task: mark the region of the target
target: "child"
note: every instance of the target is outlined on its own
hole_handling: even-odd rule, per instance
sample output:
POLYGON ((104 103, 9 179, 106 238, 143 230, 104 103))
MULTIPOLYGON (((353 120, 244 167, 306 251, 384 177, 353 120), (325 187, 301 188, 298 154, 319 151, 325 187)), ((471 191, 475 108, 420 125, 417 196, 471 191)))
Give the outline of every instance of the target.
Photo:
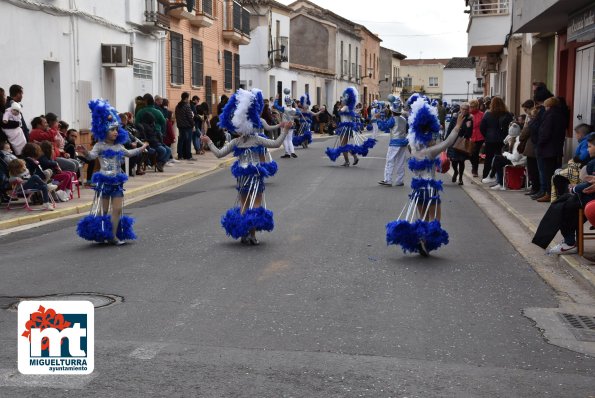
POLYGON ((13 128, 12 129, 8 128, 3 129, 11 145, 14 149, 14 152, 16 156, 20 155, 24 146, 27 142, 25 135, 21 126, 21 105, 14 100, 10 108, 7 108, 3 116, 3 123, 6 123, 10 121, 14 121, 19 123, 19 127, 13 128))
POLYGON ((138 148, 128 150, 122 145, 129 140, 128 133, 121 126, 121 121, 116 111, 108 102, 101 99, 89 101, 89 107, 92 113, 92 131, 94 136, 98 141, 90 152, 83 145, 76 148, 88 159, 99 159, 100 170, 93 175, 92 180, 95 185, 96 195, 89 215, 80 220, 77 227, 77 232, 79 236, 87 240, 110 243, 118 246, 124 244, 124 239, 136 239, 132 226, 134 221, 131 217, 123 216, 123 202, 124 190, 123 186, 129 177, 122 170, 121 166, 123 158, 138 155, 148 146, 147 142, 138 148), (111 207, 111 219, 108 213, 111 207))
POLYGON ((11 161, 18 158, 13 154, 11 147, 9 143, 5 141, 0 141, 0 147, 3 149, 0 149, 0 154, 6 163, 7 165, 11 161))
POLYGON ((55 160, 52 159, 53 151, 53 145, 48 141, 42 141, 40 145, 43 155, 38 159, 42 169, 49 169, 53 171, 52 180, 57 182, 58 188, 56 195, 63 203, 69 200, 71 196, 72 181, 76 179, 76 173, 69 171, 63 171, 55 160))
POLYGON ((43 201, 42 208, 48 211, 53 211, 54 209, 49 199, 48 185, 37 175, 31 175, 24 160, 19 159, 14 159, 8 164, 9 174, 9 183, 23 183, 23 188, 26 190, 37 190, 41 192, 43 201))

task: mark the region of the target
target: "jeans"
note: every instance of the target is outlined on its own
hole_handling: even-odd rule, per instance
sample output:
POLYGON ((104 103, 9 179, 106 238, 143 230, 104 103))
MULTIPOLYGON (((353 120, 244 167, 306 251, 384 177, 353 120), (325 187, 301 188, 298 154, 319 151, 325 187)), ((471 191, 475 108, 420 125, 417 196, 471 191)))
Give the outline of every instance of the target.
POLYGON ((198 129, 197 129, 192 132, 192 141, 194 148, 197 153, 201 150, 201 143, 200 139, 201 135, 201 131, 198 129))
POLYGON ((549 195, 551 191, 551 179, 554 174, 556 169, 560 167, 560 159, 556 157, 537 157, 537 161, 539 172, 541 188, 541 191, 549 195))
POLYGON ((26 190, 39 190, 41 193, 43 199, 43 203, 49 203, 49 195, 47 185, 39 176, 33 175, 27 180, 23 184, 23 188, 26 190))
POLYGON ((155 149, 157 153, 157 160, 158 162, 163 164, 169 161, 171 157, 171 149, 168 147, 164 145, 160 145, 155 148, 155 149))
POLYGON ((531 182, 531 190, 535 192, 535 193, 539 192, 543 192, 541 188, 540 176, 538 168, 537 159, 534 157, 527 156, 527 170, 530 182, 531 182))
POLYGON ((188 159, 192 159, 192 134, 193 136, 192 127, 182 128, 178 127, 179 135, 178 139, 177 148, 178 158, 188 159))

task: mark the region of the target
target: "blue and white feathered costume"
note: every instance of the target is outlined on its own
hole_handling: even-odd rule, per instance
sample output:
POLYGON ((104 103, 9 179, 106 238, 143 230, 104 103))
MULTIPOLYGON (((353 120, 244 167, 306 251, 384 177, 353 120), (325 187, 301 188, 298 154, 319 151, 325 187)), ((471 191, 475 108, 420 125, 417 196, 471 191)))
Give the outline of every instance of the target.
MULTIPOLYGON (((89 101, 89 105, 92 115, 92 124, 91 128, 94 138, 98 141, 86 156, 88 160, 99 159, 100 170, 93 174, 92 181, 95 185, 94 189, 96 192, 92 206, 89 214, 78 222, 77 233, 81 238, 92 241, 102 242, 114 240, 112 224, 116 220, 112 220, 110 214, 104 212, 103 200, 109 199, 111 208, 111 200, 115 197, 123 197, 124 190, 123 186, 129 177, 122 170, 123 158, 135 156, 141 152, 142 148, 128 150, 122 145, 129 140, 128 132, 121 127, 121 121, 116 110, 111 106, 107 100, 97 99, 89 101), (108 132, 114 128, 118 130, 118 135, 113 145, 105 142, 108 132)), ((126 240, 137 239, 132 227, 135 220, 131 217, 122 215, 119 221, 116 238, 120 240, 126 240)))
POLYGON ((407 154, 407 149, 409 142, 407 136, 407 120, 401 114, 401 100, 391 95, 389 99, 392 114, 389 118, 378 119, 377 125, 379 130, 390 135, 390 138, 387 152, 384 175, 384 179, 379 183, 383 185, 392 185, 392 177, 396 170, 396 185, 403 185, 403 181, 405 172, 405 161, 407 154))
POLYGON ((277 164, 269 158, 264 157, 268 154, 265 148, 278 148, 288 133, 284 129, 276 140, 270 140, 259 133, 264 129, 271 130, 280 127, 267 125, 265 121, 260 118, 264 104, 261 91, 255 88, 250 91, 240 89, 229 98, 220 116, 219 126, 226 129, 232 133, 240 134, 240 137, 233 139, 219 150, 213 143, 209 141, 209 148, 216 157, 220 158, 232 152, 238 158, 231 168, 232 175, 237 178, 237 188, 238 194, 235 206, 229 209, 221 218, 221 223, 227 234, 235 239, 246 237, 252 230, 259 231, 272 231, 274 227, 273 212, 267 209, 264 195, 265 185, 264 180, 277 172, 277 164), (256 205, 259 200, 261 205, 256 205))
MULTIPOLYGON (((276 99, 274 103, 273 107, 280 112, 281 116, 283 122, 292 122, 297 119, 301 119, 302 115, 300 110, 292 107, 292 105, 294 102, 288 94, 291 92, 287 89, 284 90, 286 94, 284 98, 285 107, 280 104, 280 99, 276 99)), ((295 150, 293 142, 294 129, 292 127, 288 133, 283 143, 284 148, 286 157, 292 156, 293 157, 297 157, 295 154, 295 150)))
POLYGON ((361 133, 362 127, 361 123, 357 122, 358 116, 354 111, 358 96, 357 90, 353 87, 348 87, 343 93, 341 100, 343 106, 340 111, 340 116, 341 120, 335 132, 337 137, 332 148, 328 147, 325 152, 333 163, 342 153, 349 152, 355 155, 367 156, 369 149, 373 148, 376 143, 376 139, 370 138, 364 139, 361 133))
POLYGON ((411 101, 411 112, 409 118, 409 141, 412 151, 412 156, 407 164, 413 175, 411 186, 412 190, 409 196, 409 200, 403 208, 397 220, 389 222, 386 227, 386 236, 387 244, 400 245, 404 252, 416 252, 427 253, 448 243, 448 234, 442 227, 438 217, 438 204, 440 204, 440 197, 439 192, 443 189, 441 180, 435 179, 436 167, 441 163, 436 155, 452 145, 456 139, 457 133, 450 135, 447 140, 435 145, 431 145, 439 133, 440 127, 437 115, 437 110, 429 105, 424 97, 415 94, 415 99, 411 101))
POLYGON ((305 149, 308 144, 312 143, 312 133, 311 129, 312 121, 312 117, 313 113, 309 109, 311 103, 310 98, 308 93, 304 93, 306 94, 300 98, 301 108, 301 112, 297 115, 302 116, 299 118, 300 124, 298 130, 294 134, 292 140, 293 146, 298 146, 302 145, 305 149))
POLYGON ((380 130, 379 127, 379 123, 386 121, 385 114, 384 115, 385 104, 384 102, 376 100, 375 99, 372 103, 370 115, 370 123, 367 127, 367 131, 372 131, 372 138, 376 139, 377 134, 380 130))

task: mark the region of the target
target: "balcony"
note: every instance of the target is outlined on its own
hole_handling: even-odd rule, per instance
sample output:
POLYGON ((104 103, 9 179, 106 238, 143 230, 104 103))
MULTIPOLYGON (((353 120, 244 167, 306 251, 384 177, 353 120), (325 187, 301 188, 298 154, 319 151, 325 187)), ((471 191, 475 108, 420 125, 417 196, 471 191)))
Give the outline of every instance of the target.
POLYGON ((144 14, 145 18, 143 22, 143 30, 149 31, 158 30, 169 30, 170 26, 170 17, 166 13, 165 7, 163 3, 156 0, 145 0, 145 10, 144 14))
POLYGON ((275 46, 271 52, 271 54, 274 58, 274 61, 277 63, 288 62, 288 37, 282 36, 278 36, 275 40, 275 46))
POLYGON ((471 8, 467 31, 468 35, 468 56, 481 56, 490 53, 499 53, 502 49, 506 40, 506 36, 510 32, 511 26, 511 4, 510 0, 471 0, 469 4, 471 8))
POLYGON ((208 27, 212 26, 214 22, 213 9, 213 0, 197 0, 194 8, 195 16, 189 20, 192 26, 199 27, 208 27))
POLYGON ((483 94, 484 88, 484 86, 482 85, 477 84, 473 84, 473 94, 483 94))
POLYGON ((224 23, 223 36, 224 38, 240 45, 245 45, 250 43, 250 13, 237 2, 235 1, 226 0, 224 3, 224 23))
POLYGON ((190 20, 195 17, 194 10, 191 12, 189 12, 186 6, 186 0, 170 0, 165 3, 169 3, 169 7, 176 7, 169 10, 169 15, 176 18, 181 19, 186 19, 190 20))

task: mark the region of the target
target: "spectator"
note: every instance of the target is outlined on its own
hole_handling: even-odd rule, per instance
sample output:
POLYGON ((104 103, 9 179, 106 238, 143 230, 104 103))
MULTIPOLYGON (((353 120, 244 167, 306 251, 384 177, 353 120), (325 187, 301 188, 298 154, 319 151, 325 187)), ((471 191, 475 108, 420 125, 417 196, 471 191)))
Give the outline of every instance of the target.
MULTIPOLYGON (((139 141, 134 134, 135 130, 133 125, 128 122, 128 113, 120 113, 119 115, 121 122, 121 126, 127 131, 128 135, 128 141, 122 145, 128 150, 136 149, 138 147, 142 146, 142 142, 139 141)), ((141 175, 145 174, 141 169, 141 162, 143 155, 142 151, 141 153, 129 157, 129 165, 128 176, 133 177, 136 175, 141 175)))
POLYGON ((563 154, 566 128, 568 120, 566 111, 561 104, 559 99, 555 97, 549 97, 544 103, 545 110, 542 121, 539 126, 535 151, 540 172, 541 185, 543 192, 543 196, 536 199, 539 202, 550 202, 551 198, 551 180, 556 169, 560 167, 563 154))
POLYGON ((25 161, 18 159, 13 159, 8 165, 9 174, 10 176, 9 181, 12 183, 22 183, 25 190, 38 190, 42 196, 42 208, 45 210, 52 211, 54 209, 49 199, 49 186, 37 175, 32 175, 27 168, 25 161))
POLYGON ((21 112, 21 105, 17 102, 13 102, 9 108, 7 108, 2 117, 2 123, 8 126, 10 121, 18 123, 18 127, 14 128, 6 128, 3 130, 5 135, 5 140, 9 142, 17 156, 21 154, 23 148, 26 143, 26 139, 21 124, 22 117, 21 112))
MULTIPOLYGON (((163 98, 161 108, 164 115, 166 119, 166 129, 164 135, 164 144, 169 147, 171 153, 172 146, 175 142, 176 138, 173 126, 172 113, 169 109, 169 101, 167 98, 163 98)), ((168 163, 178 163, 179 161, 173 157, 173 154, 168 163)))
MULTIPOLYGON (((457 123, 459 114, 463 115, 462 125, 461 126, 458 133, 458 137, 462 137, 467 139, 471 138, 473 131, 473 117, 470 113, 470 104, 465 102, 459 107, 459 112, 452 117, 445 135, 445 139, 451 134, 457 123)), ((455 150, 452 146, 447 149, 447 155, 451 162, 453 167, 454 173, 452 178, 452 182, 455 183, 458 176, 458 185, 463 185, 463 178, 465 166, 465 162, 469 157, 467 153, 455 150)))
POLYGON ((517 123, 511 123, 509 127, 508 134, 504 141, 505 150, 500 156, 499 154, 494 157, 490 174, 488 178, 497 183, 490 189, 499 190, 506 190, 504 183, 504 168, 509 165, 518 166, 524 166, 526 162, 526 157, 518 151, 518 146, 521 144, 519 138, 521 129, 517 123))
MULTIPOLYGON (((13 102, 17 102, 21 107, 21 127, 28 143, 30 141, 29 134, 29 130, 22 115, 22 109, 23 105, 22 103, 23 94, 23 90, 22 86, 14 84, 9 89, 9 96, 6 100, 5 107, 10 108, 13 102)), ((6 124, 3 123, 0 125, 2 129, 9 128, 14 128, 18 126, 17 122, 10 121, 6 124)))
MULTIPOLYGON (((0 115, 4 115, 4 113, 6 110, 6 100, 5 91, 1 86, 0 88, 0 115)), ((8 140, 2 128, 2 124, 0 124, 0 142, 8 142, 8 140)), ((1 123, 3 121, 1 120, 0 120, 1 123)))
POLYGON ((76 179, 76 173, 62 170, 56 161, 52 159, 53 153, 53 145, 48 141, 44 141, 39 145, 43 153, 38 159, 40 166, 43 170, 52 170, 52 182, 56 181, 58 187, 55 193, 58 198, 61 202, 65 202, 70 199, 72 186, 72 181, 76 179))
POLYGON ((146 106, 146 104, 142 96, 137 96, 135 99, 135 116, 137 115, 140 110, 146 106))
POLYGON ((480 130, 485 140, 485 157, 483 171, 483 177, 482 182, 487 183, 493 182, 489 177, 493 160, 495 155, 500 155, 503 145, 503 140, 506 138, 509 126, 513 119, 512 114, 507 109, 502 99, 496 96, 491 99, 489 111, 484 114, 480 124, 480 130))
POLYGON ((148 113, 152 115, 155 122, 154 131, 162 136, 166 134, 166 119, 161 111, 155 105, 154 100, 152 95, 147 93, 143 97, 144 102, 146 105, 137 112, 135 116, 136 120, 143 120, 143 116, 148 113))
MULTIPOLYGON (((473 177, 478 177, 479 157, 480 152, 482 147, 484 143, 484 137, 480 129, 481 120, 483 119, 484 115, 483 111, 479 109, 480 104, 478 100, 471 100, 469 103, 470 110, 469 111, 473 119, 473 129, 472 133, 471 140, 473 144, 472 152, 470 156, 470 159, 472 167, 472 173, 473 177)), ((456 118, 452 117, 451 121, 453 118, 456 122, 456 118)))
POLYGON ((219 103, 217 106, 217 112, 218 116, 222 112, 223 108, 227 103, 229 99, 226 95, 222 95, 219 103))
POLYGON ((528 176, 531 186, 531 190, 525 195, 534 195, 541 191, 540 181, 538 168, 532 141, 531 140, 531 131, 530 124, 533 118, 533 115, 535 104, 533 100, 526 100, 521 106, 526 117, 519 139, 519 146, 518 148, 519 152, 526 156, 526 164, 528 176))
MULTIPOLYGON (((272 126, 276 124, 273 118, 273 116, 272 112, 270 108, 270 104, 268 99, 264 99, 264 105, 263 110, 261 114, 261 118, 266 121, 268 125, 272 126)), ((265 130, 265 133, 269 139, 275 139, 275 131, 269 131, 265 130)), ((212 126, 212 122, 211 120, 211 124, 212 126)), ((212 138, 211 139, 214 141, 212 138)))
POLYGON ((326 132, 332 117, 328 112, 326 106, 327 105, 322 105, 320 109, 320 113, 317 117, 319 122, 319 132, 322 136, 326 132))
POLYGON ((202 133, 202 127, 203 121, 202 117, 199 113, 200 102, 200 98, 195 95, 192 99, 190 106, 192 111, 194 115, 194 128, 192 136, 192 142, 195 151, 197 155, 200 154, 201 146, 200 137, 202 133))
POLYGON ((45 117, 48 125, 48 129, 51 131, 54 138, 53 142, 49 140, 54 146, 54 151, 55 155, 54 158, 60 165, 61 169, 67 171, 71 171, 79 175, 80 173, 80 164, 75 160, 66 158, 68 155, 64 153, 65 140, 62 136, 59 131, 59 124, 57 115, 52 113, 48 113, 45 117))
MULTIPOLYGON (((33 143, 27 143, 23 149, 23 157, 25 161, 27 168, 31 175, 36 175, 40 177, 47 184, 51 179, 53 172, 48 169, 42 169, 38 159, 43 155, 40 145, 33 143)), ((48 189, 51 191, 56 189, 58 187, 52 184, 48 184, 52 186, 48 189)))
POLYGON ((181 101, 176 105, 175 112, 175 117, 179 134, 177 147, 178 159, 193 160, 192 153, 192 136, 194 128, 194 114, 190 106, 189 96, 190 98, 189 92, 183 92, 181 96, 181 101))
POLYGON ((226 134, 224 132, 218 125, 219 121, 219 117, 216 115, 211 118, 209 127, 207 131, 207 135, 211 140, 216 147, 220 149, 224 146, 227 140, 226 134))
POLYGON ((166 165, 171 156, 171 152, 170 148, 164 145, 162 135, 157 131, 154 117, 152 113, 146 111, 140 121, 146 140, 149 144, 150 148, 155 151, 156 157, 156 164, 154 165, 157 171, 162 172, 164 171, 163 166, 166 165))

